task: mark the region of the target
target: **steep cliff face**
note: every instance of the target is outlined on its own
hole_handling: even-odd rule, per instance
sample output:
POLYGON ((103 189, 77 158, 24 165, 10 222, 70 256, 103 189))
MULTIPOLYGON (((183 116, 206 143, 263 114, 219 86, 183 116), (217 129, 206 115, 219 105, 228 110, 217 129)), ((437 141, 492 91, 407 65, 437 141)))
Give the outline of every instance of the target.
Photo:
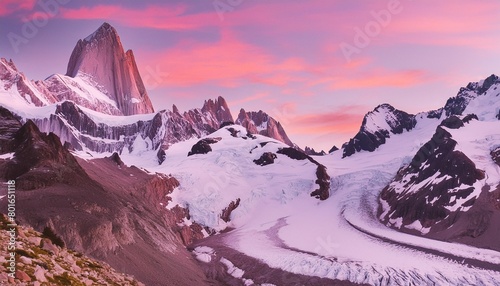
MULTIPOLYGON (((233 122, 234 120, 226 101, 223 97, 219 96, 216 100, 208 99, 210 100, 205 101, 203 107, 201 108, 201 112, 204 113, 209 113, 214 115, 216 120, 216 122, 222 123, 227 122, 233 122)), ((218 128, 218 126, 214 127, 218 128)))
POLYGON ((154 112, 154 110, 136 65, 134 56, 131 50, 125 52, 123 48, 116 30, 109 23, 105 23, 91 35, 84 39, 78 41, 71 55, 68 65, 66 75, 73 78, 81 76, 89 77, 98 86, 100 90, 116 103, 116 107, 125 115, 141 114, 154 112))
POLYGON ((292 147, 295 146, 294 145, 286 133, 280 122, 277 121, 266 113, 261 110, 257 112, 247 112, 242 108, 235 123, 241 125, 247 129, 251 134, 260 134, 280 141, 292 147))

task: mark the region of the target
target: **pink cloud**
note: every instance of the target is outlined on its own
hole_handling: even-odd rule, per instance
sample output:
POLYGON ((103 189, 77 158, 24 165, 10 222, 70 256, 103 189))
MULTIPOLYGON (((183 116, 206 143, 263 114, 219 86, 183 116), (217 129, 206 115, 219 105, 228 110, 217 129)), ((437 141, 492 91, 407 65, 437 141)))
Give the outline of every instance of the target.
POLYGON ((36 0, 28 0, 24 1, 14 0, 3 0, 1 1, 0 2, 0 16, 4 16, 12 14, 18 11, 27 10, 31 10, 35 7, 36 0))
POLYGON ((241 99, 228 102, 228 104, 237 108, 240 104, 257 100, 260 100, 266 98, 270 95, 268 92, 260 92, 255 94, 241 99))
POLYGON ((187 7, 184 5, 148 6, 143 9, 128 8, 116 5, 98 5, 91 7, 69 8, 61 8, 61 18, 68 19, 99 19, 105 21, 112 21, 127 26, 171 30, 185 30, 198 29, 207 23, 208 15, 201 14, 189 15, 185 14, 187 7))
POLYGON ((292 81, 302 81, 303 79, 296 74, 307 69, 307 65, 299 58, 278 59, 263 47, 250 44, 242 41, 228 30, 223 30, 219 40, 214 43, 192 41, 182 41, 176 45, 160 53, 142 52, 147 58, 141 60, 147 65, 159 65, 161 69, 169 72, 169 77, 162 83, 166 85, 187 86, 195 84, 212 83, 227 87, 234 87, 244 83, 259 83, 269 85, 283 86, 292 81))
POLYGON ((332 134, 330 133, 342 134, 352 136, 359 130, 363 116, 369 108, 361 105, 348 105, 342 106, 330 112, 314 113, 296 114, 297 108, 296 104, 289 106, 283 106, 282 111, 277 113, 276 109, 271 115, 281 122, 289 134, 298 136, 302 135, 323 134, 332 134))
POLYGON ((368 72, 352 75, 335 77, 331 78, 330 88, 333 90, 350 89, 358 89, 380 87, 408 87, 413 86, 427 82, 430 80, 425 71, 419 70, 410 70, 396 71, 394 72, 381 69, 376 69, 368 72))

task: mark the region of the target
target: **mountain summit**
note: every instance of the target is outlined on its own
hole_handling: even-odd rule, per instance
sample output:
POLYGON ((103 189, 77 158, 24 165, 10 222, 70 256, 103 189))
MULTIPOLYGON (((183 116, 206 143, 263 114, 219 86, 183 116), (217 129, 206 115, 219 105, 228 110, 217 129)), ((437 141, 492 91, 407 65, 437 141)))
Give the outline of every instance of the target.
POLYGON ((143 82, 138 70, 133 53, 131 50, 125 52, 117 32, 110 24, 104 23, 92 34, 84 39, 80 39, 77 43, 71 55, 68 65, 66 75, 74 78, 78 76, 90 77, 110 99, 116 102, 117 108, 125 115, 141 114, 154 112, 152 104, 148 96, 143 82))

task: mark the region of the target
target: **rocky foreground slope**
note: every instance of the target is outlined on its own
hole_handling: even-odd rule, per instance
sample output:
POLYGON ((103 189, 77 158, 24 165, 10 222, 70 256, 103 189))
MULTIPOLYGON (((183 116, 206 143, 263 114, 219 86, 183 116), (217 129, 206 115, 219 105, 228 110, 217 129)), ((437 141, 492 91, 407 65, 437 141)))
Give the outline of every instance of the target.
MULTIPOLYGON (((8 243, 11 237, 9 232, 10 228, 6 215, 0 214, 0 281, 1 285, 32 285, 36 286, 63 285, 88 286, 93 285, 131 285, 140 286, 144 284, 136 280, 133 276, 117 272, 107 264, 93 259, 81 253, 57 245, 59 241, 57 236, 48 236, 39 232, 28 226, 20 225, 16 226, 17 242, 15 252, 17 262, 15 272, 11 272, 10 268, 10 250, 8 250, 8 243)), ((49 234, 51 230, 45 230, 45 234, 49 234)))

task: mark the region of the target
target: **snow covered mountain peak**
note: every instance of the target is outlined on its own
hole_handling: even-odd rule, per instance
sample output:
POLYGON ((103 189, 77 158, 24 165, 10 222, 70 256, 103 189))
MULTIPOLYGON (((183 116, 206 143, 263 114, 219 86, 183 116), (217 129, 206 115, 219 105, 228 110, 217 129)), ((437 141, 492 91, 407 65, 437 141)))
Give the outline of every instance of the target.
MULTIPOLYGON (((500 82, 499 77, 493 74, 485 79, 478 82, 471 82, 465 87, 460 88, 459 92, 455 97, 451 97, 446 103, 444 109, 446 113, 446 116, 457 115, 462 115, 468 106, 470 102, 477 98, 484 96, 489 97, 498 95, 500 92, 498 89, 500 82)), ((488 104, 488 102, 484 102, 481 104, 484 110, 488 109, 490 110, 495 107, 488 104)), ((485 101, 482 99, 477 99, 480 101, 485 101)), ((497 110, 496 110, 498 115, 498 108, 497 110)))
POLYGON ((367 113, 364 118, 359 132, 348 142, 342 145, 344 158, 362 150, 372 152, 381 145, 385 143, 386 139, 390 137, 391 134, 399 134, 412 129, 416 126, 417 122, 415 115, 409 114, 395 108, 389 104, 383 104, 378 106, 372 111, 367 113))
POLYGON ((4 58, 0 58, 0 91, 3 95, 0 99, 0 103, 8 103, 7 106, 14 105, 26 105, 43 106, 57 101, 57 100, 46 87, 43 82, 35 82, 28 80, 24 74, 19 71, 12 60, 8 60, 4 58))
POLYGON ((117 33, 116 29, 106 22, 104 22, 96 31, 84 39, 84 40, 88 42, 93 41, 97 41, 106 38, 112 37, 118 39, 119 39, 118 33, 117 33))
POLYGON ((500 82, 499 77, 494 74, 491 75, 485 79, 478 82, 472 82, 467 85, 467 89, 473 90, 477 91, 478 94, 482 94, 484 93, 493 85, 500 82))
POLYGON ((116 105, 123 115, 129 115, 150 113, 154 112, 154 110, 137 67, 132 50, 125 52, 117 32, 110 24, 104 22, 94 33, 82 40, 78 41, 71 55, 68 65, 66 75, 73 78, 80 77, 84 75, 89 78, 95 83, 99 90, 112 100, 116 102, 116 105))

